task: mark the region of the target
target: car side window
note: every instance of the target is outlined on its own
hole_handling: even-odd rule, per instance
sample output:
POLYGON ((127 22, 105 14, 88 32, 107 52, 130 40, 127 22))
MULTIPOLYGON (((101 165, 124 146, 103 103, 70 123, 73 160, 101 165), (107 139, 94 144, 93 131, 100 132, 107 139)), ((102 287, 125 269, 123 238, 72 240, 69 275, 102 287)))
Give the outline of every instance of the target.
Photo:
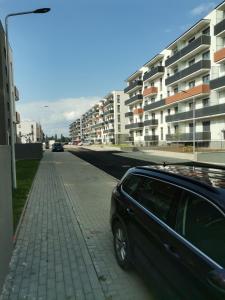
POLYGON ((225 217, 222 212, 209 202, 203 198, 194 194, 190 192, 184 192, 184 195, 181 200, 178 209, 176 224, 176 228, 177 232, 212 259, 223 267, 225 267, 225 217))
POLYGON ((129 175, 128 175, 122 183, 122 187, 125 192, 129 195, 133 197, 133 195, 136 190, 139 183, 141 179, 140 177, 132 174, 131 174, 129 175))
POLYGON ((177 188, 172 185, 171 184, 154 179, 146 177, 141 177, 141 181, 140 181, 136 190, 133 196, 137 201, 152 213, 158 217, 167 224, 169 213, 174 197, 177 192, 177 188))

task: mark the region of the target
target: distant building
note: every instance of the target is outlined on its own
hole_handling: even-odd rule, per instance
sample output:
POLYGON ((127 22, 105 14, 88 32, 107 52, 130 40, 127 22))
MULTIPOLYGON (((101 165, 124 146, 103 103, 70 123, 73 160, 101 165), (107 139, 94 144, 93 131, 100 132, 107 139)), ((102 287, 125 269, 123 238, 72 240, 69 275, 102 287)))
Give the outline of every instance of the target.
POLYGON ((38 123, 34 121, 21 121, 20 124, 17 125, 17 133, 19 140, 20 138, 21 143, 36 143, 40 142, 41 143, 43 142, 44 134, 42 129, 41 124, 38 123))
MULTIPOLYGON (((18 124, 20 119, 19 115, 16 111, 15 106, 15 101, 19 101, 19 93, 16 87, 14 86, 13 77, 12 51, 9 49, 10 62, 12 77, 11 83, 9 83, 8 78, 8 71, 6 53, 6 48, 5 33, 2 25, 0 21, 0 145, 6 145, 10 144, 10 106, 9 97, 10 85, 11 87, 13 103, 13 118, 14 128, 16 129, 16 124, 18 124)), ((15 135, 15 141, 17 139, 15 135)), ((16 130, 14 131, 16 135, 16 130)))

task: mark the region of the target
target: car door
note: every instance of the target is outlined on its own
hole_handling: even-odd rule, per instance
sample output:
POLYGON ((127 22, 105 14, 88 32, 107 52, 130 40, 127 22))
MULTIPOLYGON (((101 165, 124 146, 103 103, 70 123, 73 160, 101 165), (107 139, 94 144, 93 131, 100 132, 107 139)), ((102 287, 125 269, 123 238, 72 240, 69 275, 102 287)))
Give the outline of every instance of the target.
POLYGON ((147 280, 158 299, 185 299, 186 294, 183 290, 187 287, 186 282, 181 275, 181 270, 174 268, 174 257, 176 253, 170 252, 168 248, 170 237, 170 233, 168 229, 172 224, 174 219, 173 215, 175 200, 179 198, 181 191, 174 186, 160 180, 146 176, 135 175, 139 183, 136 189, 132 194, 129 209, 129 216, 127 220, 129 235, 132 242, 133 257, 135 264, 147 280), (178 286, 184 288, 181 293, 178 286))
POLYGON ((171 243, 178 253, 180 257, 180 261, 177 261, 178 264, 182 263, 186 270, 186 272, 189 276, 190 284, 202 293, 206 299, 225 299, 225 223, 225 217, 224 212, 208 199, 189 191, 183 191, 182 198, 181 196, 177 210, 175 229, 179 236, 174 236, 173 240, 171 243))

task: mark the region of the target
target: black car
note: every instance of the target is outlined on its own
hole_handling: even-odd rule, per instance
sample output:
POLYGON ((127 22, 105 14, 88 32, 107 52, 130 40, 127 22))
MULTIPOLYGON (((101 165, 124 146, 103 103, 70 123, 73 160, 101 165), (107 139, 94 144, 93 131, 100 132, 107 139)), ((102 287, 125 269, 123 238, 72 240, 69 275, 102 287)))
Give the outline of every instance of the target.
POLYGON ((147 281, 156 300, 157 299, 225 299, 225 171, 217 169, 198 168, 183 166, 156 166, 152 167, 138 167, 129 169, 112 193, 110 218, 114 241, 115 255, 118 263, 124 270, 134 266, 139 270, 147 281))
POLYGON ((63 145, 60 143, 54 143, 52 146, 52 152, 63 152, 64 150, 63 145))

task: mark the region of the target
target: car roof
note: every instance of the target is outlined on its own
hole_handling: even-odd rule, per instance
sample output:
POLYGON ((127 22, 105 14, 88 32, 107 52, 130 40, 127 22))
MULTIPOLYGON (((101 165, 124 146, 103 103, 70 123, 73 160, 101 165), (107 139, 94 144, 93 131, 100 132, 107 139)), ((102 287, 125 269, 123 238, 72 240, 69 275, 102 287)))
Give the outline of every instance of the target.
POLYGON ((162 179, 167 180, 172 183, 183 187, 193 191, 211 199, 211 200, 217 204, 225 211, 225 170, 220 169, 216 168, 211 168, 190 166, 180 165, 170 165, 166 166, 160 165, 156 165, 152 166, 143 166, 137 167, 130 169, 130 172, 140 173, 144 173, 146 175, 156 175, 158 179, 162 179))

